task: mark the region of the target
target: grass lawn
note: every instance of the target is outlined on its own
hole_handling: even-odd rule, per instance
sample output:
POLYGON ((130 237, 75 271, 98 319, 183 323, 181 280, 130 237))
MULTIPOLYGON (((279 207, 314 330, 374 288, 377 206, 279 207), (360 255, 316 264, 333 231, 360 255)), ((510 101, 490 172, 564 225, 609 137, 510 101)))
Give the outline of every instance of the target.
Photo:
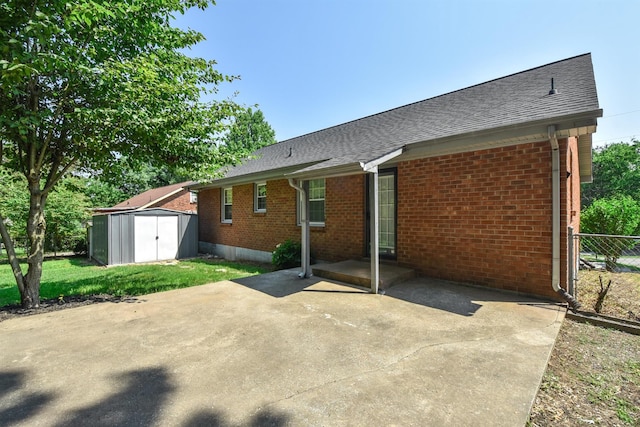
MULTIPOLYGON (((43 274, 41 284, 41 299, 57 298, 61 296, 104 294, 119 296, 126 295, 134 296, 199 285, 224 280, 239 278, 263 273, 269 271, 264 267, 255 265, 214 260, 197 259, 155 264, 118 266, 108 268, 96 265, 81 257, 72 257, 59 259, 46 260, 43 265, 43 274)), ((4 261, 0 263, 0 307, 20 303, 20 296, 8 262, 4 261)))

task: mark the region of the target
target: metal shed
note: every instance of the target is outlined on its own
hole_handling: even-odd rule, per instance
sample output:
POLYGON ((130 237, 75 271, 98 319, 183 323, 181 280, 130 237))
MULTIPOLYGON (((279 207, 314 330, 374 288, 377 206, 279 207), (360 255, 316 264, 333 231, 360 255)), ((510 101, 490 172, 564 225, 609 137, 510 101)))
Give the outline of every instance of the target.
POLYGON ((197 214, 158 208, 152 209, 114 212, 93 216, 93 223, 89 233, 90 249, 90 257, 103 264, 111 265, 185 258, 196 256, 198 251, 198 227, 197 214))

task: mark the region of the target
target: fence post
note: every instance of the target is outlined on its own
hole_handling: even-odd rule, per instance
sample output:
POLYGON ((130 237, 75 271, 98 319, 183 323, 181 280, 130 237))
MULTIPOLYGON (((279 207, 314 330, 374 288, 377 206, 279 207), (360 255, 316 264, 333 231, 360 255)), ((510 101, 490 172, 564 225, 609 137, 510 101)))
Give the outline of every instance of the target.
POLYGON ((572 226, 568 226, 568 270, 569 268, 568 275, 569 280, 568 287, 568 291, 571 296, 576 297, 575 292, 574 286, 575 282, 575 276, 576 258, 574 240, 574 231, 572 226))

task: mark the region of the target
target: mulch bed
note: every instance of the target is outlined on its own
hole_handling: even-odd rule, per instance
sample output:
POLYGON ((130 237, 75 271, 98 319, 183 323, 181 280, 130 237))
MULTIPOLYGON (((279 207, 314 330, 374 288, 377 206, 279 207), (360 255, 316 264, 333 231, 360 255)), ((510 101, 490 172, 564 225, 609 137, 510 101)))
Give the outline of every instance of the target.
POLYGON ((133 297, 129 296, 116 296, 104 294, 93 295, 67 296, 59 298, 41 300, 40 307, 36 309, 24 309, 20 304, 10 305, 0 307, 0 322, 13 318, 39 314, 77 307, 98 303, 110 302, 114 303, 127 302, 131 302, 137 300, 133 297))

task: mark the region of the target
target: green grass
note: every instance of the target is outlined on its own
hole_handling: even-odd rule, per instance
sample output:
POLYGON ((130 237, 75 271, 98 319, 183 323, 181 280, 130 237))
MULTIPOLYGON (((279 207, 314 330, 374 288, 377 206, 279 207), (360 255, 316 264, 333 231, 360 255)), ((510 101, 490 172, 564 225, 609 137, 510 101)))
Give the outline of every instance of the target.
MULTIPOLYGON (((121 295, 140 295, 193 286, 224 280, 229 280, 264 273, 268 269, 256 265, 210 260, 196 259, 167 264, 127 265, 107 268, 88 262, 85 258, 70 258, 48 260, 44 262, 40 293, 41 299, 57 298, 63 296, 100 294, 121 295)), ((0 306, 20 303, 20 296, 10 267, 6 262, 0 263, 0 306)))

